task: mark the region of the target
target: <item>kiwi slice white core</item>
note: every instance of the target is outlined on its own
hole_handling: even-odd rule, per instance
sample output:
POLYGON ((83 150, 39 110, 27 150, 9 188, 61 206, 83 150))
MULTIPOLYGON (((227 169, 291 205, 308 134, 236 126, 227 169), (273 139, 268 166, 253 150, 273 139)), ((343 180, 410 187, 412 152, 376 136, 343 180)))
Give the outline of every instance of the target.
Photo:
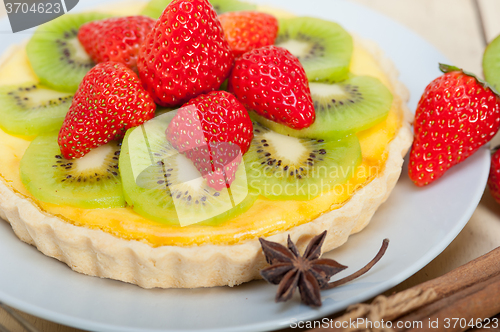
POLYGON ((249 185, 260 194, 271 200, 309 200, 333 189, 336 185, 344 183, 353 175, 354 171, 361 161, 361 149, 357 137, 352 135, 342 140, 328 141, 321 139, 296 138, 274 132, 254 121, 254 136, 250 149, 244 156, 249 185))
POLYGON ((301 160, 304 155, 308 150, 300 140, 296 138, 279 134, 275 132, 269 131, 263 135, 265 142, 261 143, 269 143, 273 147, 276 158, 281 160, 286 163, 296 164, 301 160))
POLYGON ((74 60, 78 61, 83 63, 92 61, 88 54, 87 54, 85 50, 78 39, 78 38, 75 37, 67 41, 68 46, 71 50, 72 57, 74 57, 74 60))
POLYGON ((32 108, 39 107, 48 106, 55 100, 59 100, 60 97, 62 99, 73 96, 72 95, 64 92, 61 92, 41 87, 31 90, 29 96, 23 96, 23 103, 26 108, 32 108))
POLYGON ((75 171, 78 173, 84 173, 99 169, 101 168, 101 165, 105 165, 109 163, 106 162, 110 155, 113 150, 112 145, 104 145, 92 150, 88 154, 81 158, 74 160, 75 166, 75 171))
POLYGON ((290 39, 281 43, 276 45, 276 46, 284 48, 288 50, 299 59, 307 57, 311 53, 311 49, 313 45, 311 43, 294 39, 290 39))
POLYGON ((311 95, 322 98, 331 97, 335 97, 339 99, 346 98, 348 95, 344 89, 339 85, 334 84, 334 85, 329 84, 317 83, 310 83, 309 86, 311 91, 311 95))
POLYGON ((200 190, 204 184, 204 180, 201 175, 192 162, 188 158, 181 154, 177 154, 172 158, 175 158, 175 164, 177 165, 178 169, 183 171, 176 173, 178 183, 183 183, 189 185, 192 189, 196 191, 200 190))

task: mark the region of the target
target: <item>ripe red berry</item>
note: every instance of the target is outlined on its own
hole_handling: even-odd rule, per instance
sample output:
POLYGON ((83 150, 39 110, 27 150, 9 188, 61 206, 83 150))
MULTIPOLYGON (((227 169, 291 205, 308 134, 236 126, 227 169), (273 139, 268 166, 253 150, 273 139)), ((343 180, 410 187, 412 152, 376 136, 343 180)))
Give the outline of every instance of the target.
POLYGON ((424 186, 434 181, 440 177, 451 167, 465 160, 482 146, 492 139, 500 127, 500 112, 499 99, 489 87, 470 74, 464 72, 455 67, 443 66, 445 74, 435 80, 426 88, 417 108, 414 126, 415 136, 410 156, 409 176, 417 186, 424 186))
POLYGON ((315 121, 315 112, 306 74, 298 59, 287 50, 283 48, 274 46, 266 46, 246 53, 240 58, 236 60, 234 68, 229 79, 229 89, 243 104, 247 108, 269 119, 296 129, 302 129, 310 126, 315 121))
POLYGON ((138 66, 140 76, 144 86, 158 104, 169 107, 180 105, 199 95, 218 89, 228 76, 233 64, 234 56, 224 34, 216 13, 208 0, 173 0, 166 8, 153 29, 140 48, 138 66))
POLYGON ((233 95, 224 91, 217 91, 205 95, 201 95, 184 105, 173 118, 166 131, 168 141, 180 152, 184 154, 191 160, 210 186, 217 190, 230 186, 234 179, 235 174, 240 163, 242 155, 247 152, 253 137, 253 126, 247 111, 233 95))
POLYGON ((110 18, 87 23, 80 27, 78 34, 78 38, 85 50, 96 63, 111 61, 123 63, 131 69, 137 70, 137 60, 139 48, 146 36, 153 28, 155 21, 149 17, 143 16, 130 16, 124 17, 110 18))
POLYGON ((93 149, 116 139, 122 138, 128 129, 137 126, 154 117, 156 106, 148 93, 144 90, 140 81, 136 74, 122 63, 106 62, 97 65, 88 72, 81 83, 74 97, 59 134, 58 141, 63 156, 67 159, 72 159, 82 157, 93 149))
POLYGON ((492 156, 491 163, 490 172, 488 182, 488 184, 491 194, 496 201, 500 204, 500 149, 496 148, 492 156))
POLYGON ((253 49, 274 44, 278 31, 278 20, 273 16, 262 12, 244 11, 238 11, 225 13, 219 16, 225 36, 234 53, 237 57, 253 49))

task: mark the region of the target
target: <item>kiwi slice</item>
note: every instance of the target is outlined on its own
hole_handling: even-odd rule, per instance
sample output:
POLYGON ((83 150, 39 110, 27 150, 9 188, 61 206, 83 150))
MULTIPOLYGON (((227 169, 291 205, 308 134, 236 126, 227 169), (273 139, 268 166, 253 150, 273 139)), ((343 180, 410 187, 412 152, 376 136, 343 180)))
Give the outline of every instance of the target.
POLYGON ((305 70, 309 81, 336 82, 346 79, 349 72, 349 68, 353 50, 353 41, 351 35, 339 25, 336 23, 315 18, 307 17, 297 17, 279 20, 279 32, 276 40, 275 45, 287 49, 299 59, 305 70))
POLYGON ((58 132, 40 135, 30 144, 21 161, 20 166, 21 179, 28 190, 33 196, 41 201, 54 204, 82 208, 110 208, 123 207, 125 204, 118 167, 118 161, 121 144, 117 142, 112 142, 95 149, 80 159, 68 160, 62 156, 57 142, 58 132))
POLYGON ((352 135, 341 140, 326 141, 322 139, 311 139, 297 138, 279 134, 257 123, 254 123, 254 136, 251 147, 244 157, 250 186, 266 198, 274 200, 309 200, 325 192, 335 189, 337 185, 345 183, 353 176, 357 167, 361 162, 361 150, 359 142, 356 136, 352 135))
POLYGON ((65 92, 61 92, 49 89, 37 83, 28 83, 23 85, 13 86, 4 86, 0 87, 0 120, 0 127, 9 134, 14 135, 35 136, 40 134, 57 130, 61 127, 66 114, 71 104, 73 98, 72 94, 65 92))
POLYGON ((377 79, 369 76, 357 76, 339 83, 330 84, 324 83, 309 83, 316 114, 316 120, 310 127, 298 130, 286 126, 264 118, 253 112, 250 113, 251 117, 273 130, 279 133, 296 137, 332 139, 338 139, 369 128, 384 120, 391 108, 393 96, 389 89, 377 79))
MULTIPOLYGON (((256 5, 249 3, 236 0, 210 0, 210 2, 213 6, 215 10, 219 15, 226 12, 256 10, 256 5)), ((167 6, 172 0, 150 0, 146 6, 140 14, 148 16, 154 19, 158 19, 161 15, 167 6)))
POLYGON ((95 64, 87 54, 77 38, 77 34, 81 25, 91 21, 103 19, 109 17, 109 15, 98 13, 82 13, 80 14, 67 14, 42 25, 37 29, 27 45, 27 53, 31 66, 42 84, 60 91, 75 92, 84 76, 95 64))
POLYGON ((483 69, 486 81, 493 86, 496 91, 500 91, 500 35, 490 43, 485 52, 483 58, 483 69))
POLYGON ((172 111, 159 116, 139 127, 133 128, 128 131, 124 139, 122 153, 120 157, 120 168, 122 176, 124 192, 126 200, 138 214, 164 224, 187 226, 192 224, 205 225, 216 225, 243 212, 252 206, 258 196, 249 193, 244 164, 239 167, 235 179, 229 188, 218 191, 210 187, 191 161, 183 155, 177 152, 167 140, 165 132, 176 112, 172 111))

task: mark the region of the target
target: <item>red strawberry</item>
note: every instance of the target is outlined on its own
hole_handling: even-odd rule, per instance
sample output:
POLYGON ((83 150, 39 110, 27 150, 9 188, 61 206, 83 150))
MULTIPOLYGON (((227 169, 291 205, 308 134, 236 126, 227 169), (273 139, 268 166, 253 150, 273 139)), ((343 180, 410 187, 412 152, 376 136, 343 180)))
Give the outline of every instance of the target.
POLYGON ((138 67, 142 82, 158 104, 169 107, 182 104, 199 95, 218 89, 230 73, 234 58, 229 45, 224 35, 216 13, 208 0, 173 0, 166 8, 153 29, 140 48, 138 67))
POLYGON ((295 129, 302 129, 310 126, 315 121, 315 112, 305 71, 297 58, 284 48, 273 46, 266 46, 246 53, 240 58, 236 60, 235 65, 229 80, 229 89, 243 104, 246 108, 276 122, 281 123, 295 129))
POLYGON ((174 117, 166 131, 167 138, 178 151, 185 154, 195 165, 202 175, 208 180, 208 184, 216 190, 220 190, 231 185, 243 154, 247 152, 253 136, 253 126, 247 111, 233 95, 224 91, 217 91, 205 95, 201 95, 184 105, 174 117))
POLYGON ((143 16, 132 16, 128 17, 111 18, 87 23, 80 27, 78 34, 78 39, 91 58, 97 63, 109 61, 119 62, 124 64, 131 69, 137 70, 137 59, 139 48, 147 35, 153 28, 155 21, 149 17, 143 16))
POLYGON ((441 65, 441 69, 445 74, 435 80, 426 88, 417 108, 414 126, 415 137, 410 156, 409 176, 417 186, 424 186, 439 178, 451 167, 465 160, 477 150, 493 138, 500 126, 500 109, 498 97, 486 84, 470 74, 451 66, 441 65))
POLYGON ((235 56, 239 56, 253 49, 274 44, 278 31, 278 21, 274 16, 260 12, 244 11, 229 12, 219 16, 225 36, 231 47, 235 56))
POLYGON ((112 140, 122 138, 127 129, 140 125, 146 121, 153 118, 156 106, 151 98, 143 88, 137 75, 123 64, 114 62, 105 62, 97 65, 88 72, 81 83, 74 97, 59 134, 58 142, 63 156, 68 159, 78 158, 83 156, 93 149, 107 143, 112 140))
POLYGON ((500 204, 500 149, 497 147, 492 155, 490 171, 488 182, 488 184, 491 194, 496 201, 500 204))

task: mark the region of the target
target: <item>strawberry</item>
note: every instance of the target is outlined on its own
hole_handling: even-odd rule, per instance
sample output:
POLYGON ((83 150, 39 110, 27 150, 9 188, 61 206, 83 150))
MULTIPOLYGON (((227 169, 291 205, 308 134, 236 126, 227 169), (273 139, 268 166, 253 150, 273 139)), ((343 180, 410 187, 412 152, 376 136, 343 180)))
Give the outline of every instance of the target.
POLYGON ((248 151, 253 135, 253 126, 245 107, 231 94, 224 91, 217 91, 205 95, 201 95, 185 104, 174 117, 168 127, 166 133, 168 141, 180 152, 184 154, 192 161, 211 187, 218 190, 231 186, 237 169, 241 161, 242 155, 248 151))
POLYGON ((97 63, 109 61, 119 62, 124 64, 131 69, 137 70, 137 59, 139 48, 146 36, 153 28, 155 21, 149 17, 143 16, 132 16, 128 17, 122 17, 112 18, 89 22, 80 27, 78 34, 78 38, 85 50, 93 60, 97 63))
POLYGON ((500 126, 500 109, 498 97, 487 84, 474 76, 455 67, 441 65, 441 69, 445 74, 431 82, 424 91, 417 108, 414 126, 415 137, 410 156, 409 176, 417 186, 424 186, 438 179, 451 167, 465 160, 481 147, 493 138, 500 126))
POLYGON ((235 65, 229 80, 229 89, 243 104, 246 108, 276 122, 281 123, 295 129, 302 129, 310 126, 315 121, 315 112, 305 71, 297 58, 284 48, 273 46, 267 46, 247 52, 240 58, 236 60, 235 65))
POLYGON ((489 175, 488 184, 491 194, 496 201, 500 204, 500 150, 498 146, 494 151, 491 161, 490 173, 489 175))
POLYGON ((237 57, 253 49, 274 44, 278 31, 278 20, 273 16, 262 12, 244 11, 223 13, 219 17, 225 36, 235 55, 237 57))
POLYGON ((215 11, 208 0, 173 0, 166 8, 153 29, 140 48, 138 66, 140 76, 144 85, 158 104, 168 107, 180 105, 199 95, 218 89, 228 76, 232 67, 234 58, 215 11))
POLYGON ((110 62, 104 62, 97 65, 88 72, 79 86, 59 133, 58 142, 64 158, 71 159, 82 157, 93 149, 109 142, 123 137, 127 129, 140 125, 146 121, 153 118, 156 106, 151 98, 143 88, 139 79, 136 74, 122 63, 110 62))

